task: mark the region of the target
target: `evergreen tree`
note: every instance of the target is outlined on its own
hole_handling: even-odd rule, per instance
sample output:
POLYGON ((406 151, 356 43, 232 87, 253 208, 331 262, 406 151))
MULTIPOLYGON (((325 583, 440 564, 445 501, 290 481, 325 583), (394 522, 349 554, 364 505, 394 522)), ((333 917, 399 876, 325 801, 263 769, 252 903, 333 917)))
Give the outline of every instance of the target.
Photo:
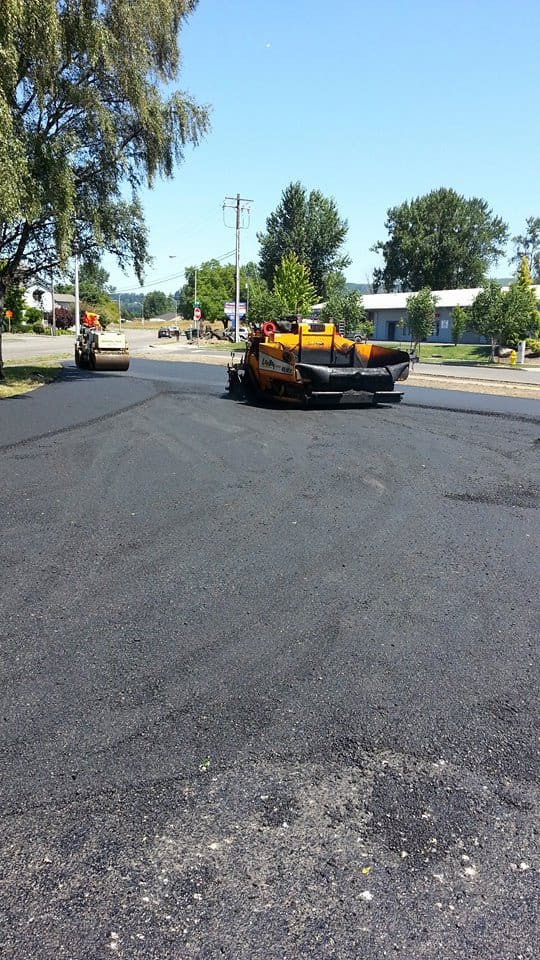
POLYGON ((534 337, 538 334, 540 327, 540 316, 534 287, 532 281, 527 259, 524 255, 520 265, 515 283, 511 284, 507 292, 503 294, 503 322, 501 332, 501 339, 505 345, 516 347, 519 341, 525 339, 530 336, 534 337))
POLYGON ((341 252, 348 230, 347 221, 340 218, 335 201, 325 197, 320 191, 314 190, 308 194, 300 182, 288 184, 283 192, 281 200, 275 211, 266 220, 266 231, 256 234, 260 244, 260 271, 269 286, 273 284, 275 271, 280 265, 283 257, 291 253, 295 254, 299 262, 306 265, 316 293, 316 298, 324 299, 328 293, 327 285, 331 274, 344 270, 351 262, 349 257, 341 252))

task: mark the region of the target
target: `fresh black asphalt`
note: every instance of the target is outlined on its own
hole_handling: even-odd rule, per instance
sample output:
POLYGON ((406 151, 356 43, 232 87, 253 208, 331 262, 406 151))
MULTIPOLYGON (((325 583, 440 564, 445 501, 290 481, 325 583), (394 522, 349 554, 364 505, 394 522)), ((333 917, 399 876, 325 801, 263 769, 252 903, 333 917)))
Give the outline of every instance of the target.
POLYGON ((97 960, 102 957, 255 960, 426 958, 513 960, 538 957, 539 797, 538 714, 540 403, 408 387, 401 407, 307 411, 246 406, 225 399, 222 367, 134 360, 129 375, 90 375, 69 368, 58 382, 23 398, 0 402, 1 632, 1 725, 0 955, 11 960, 97 960))

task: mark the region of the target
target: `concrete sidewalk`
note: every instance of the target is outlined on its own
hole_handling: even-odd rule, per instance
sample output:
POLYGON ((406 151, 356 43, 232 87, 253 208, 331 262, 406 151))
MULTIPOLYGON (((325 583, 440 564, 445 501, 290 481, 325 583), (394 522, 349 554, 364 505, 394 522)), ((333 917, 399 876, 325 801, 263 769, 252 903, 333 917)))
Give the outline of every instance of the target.
POLYGON ((475 365, 438 364, 419 362, 414 366, 414 374, 421 376, 433 376, 439 378, 451 378, 492 381, 500 383, 509 383, 514 385, 531 384, 540 387, 540 366, 528 365, 514 368, 506 367, 489 366, 481 364, 475 365))
POLYGON ((42 358, 54 357, 63 358, 72 356, 74 348, 74 338, 66 336, 53 337, 28 334, 13 334, 6 333, 2 334, 3 355, 4 361, 25 361, 42 358))

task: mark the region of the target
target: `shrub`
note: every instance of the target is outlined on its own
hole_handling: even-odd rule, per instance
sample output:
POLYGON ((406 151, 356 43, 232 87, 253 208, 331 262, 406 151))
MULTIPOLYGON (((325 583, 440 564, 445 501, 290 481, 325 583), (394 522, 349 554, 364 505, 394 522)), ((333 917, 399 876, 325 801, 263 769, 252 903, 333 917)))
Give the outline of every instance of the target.
POLYGON ((32 323, 32 329, 35 334, 40 334, 44 333, 44 330, 43 325, 41 321, 37 322, 32 323))
POLYGON ((526 341, 526 351, 529 356, 536 357, 540 356, 540 339, 532 338, 528 338, 526 341))
POLYGON ((33 327, 34 325, 38 323, 42 326, 42 312, 38 308, 34 307, 28 307, 25 309, 24 318, 25 322, 33 327))

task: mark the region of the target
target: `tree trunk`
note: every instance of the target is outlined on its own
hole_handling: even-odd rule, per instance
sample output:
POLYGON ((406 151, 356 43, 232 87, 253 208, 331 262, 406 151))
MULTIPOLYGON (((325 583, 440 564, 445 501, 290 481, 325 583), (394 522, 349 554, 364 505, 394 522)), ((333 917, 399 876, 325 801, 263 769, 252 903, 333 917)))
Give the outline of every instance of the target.
POLYGON ((490 362, 494 362, 495 358, 495 348, 496 338, 492 336, 491 339, 491 351, 490 362))
POLYGON ((0 381, 5 380, 4 370, 2 346, 3 323, 4 317, 4 304, 5 290, 2 284, 0 282, 0 381))

